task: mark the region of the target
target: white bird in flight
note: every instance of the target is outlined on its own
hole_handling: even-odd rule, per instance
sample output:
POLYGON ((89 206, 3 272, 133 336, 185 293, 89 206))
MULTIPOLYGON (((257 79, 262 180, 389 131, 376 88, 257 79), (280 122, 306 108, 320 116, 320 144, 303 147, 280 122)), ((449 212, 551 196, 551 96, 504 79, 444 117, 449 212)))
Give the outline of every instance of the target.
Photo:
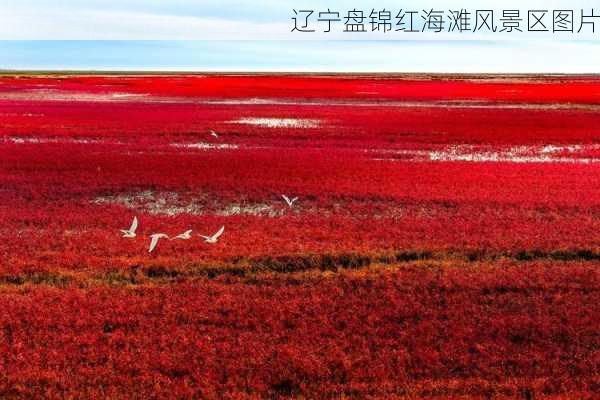
POLYGON ((167 235, 163 233, 156 233, 158 234, 154 234, 150 235, 151 241, 148 252, 151 253, 156 247, 160 239, 164 238, 168 238, 168 235, 167 235))
POLYGON ((128 230, 121 230, 122 233, 124 238, 135 238, 136 236, 136 231, 138 226, 138 222, 137 217, 134 216, 134 218, 130 227, 128 230))
POLYGON ((292 208, 295 201, 296 202, 298 199, 298 197, 295 197, 291 199, 287 196, 286 195, 282 195, 282 197, 290 208, 292 208))
POLYGON ((187 240, 191 239, 191 236, 192 230, 187 230, 187 231, 172 238, 170 240, 180 239, 183 240, 187 240))
POLYGON ((212 244, 217 243, 219 237, 223 234, 225 228, 223 225, 216 233, 211 236, 209 236, 199 235, 203 238, 204 238, 206 243, 210 243, 212 244))
POLYGON ((211 137, 212 136, 216 138, 220 137, 219 136, 214 130, 210 130, 211 137))

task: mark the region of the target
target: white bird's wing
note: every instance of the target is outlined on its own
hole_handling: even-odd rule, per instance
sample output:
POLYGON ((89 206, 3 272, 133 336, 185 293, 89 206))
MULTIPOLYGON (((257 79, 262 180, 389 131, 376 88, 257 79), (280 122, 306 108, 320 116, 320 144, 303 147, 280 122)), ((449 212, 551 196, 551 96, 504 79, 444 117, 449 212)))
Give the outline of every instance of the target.
POLYGON ((291 203, 293 203, 298 200, 298 197, 293 197, 295 198, 291 199, 291 203))
POLYGON ((203 235, 198 235, 201 237, 208 240, 209 239, 211 239, 211 237, 203 235))
POLYGON ((173 238, 170 238, 170 240, 179 239, 189 239, 191 234, 192 230, 188 230, 183 233, 178 235, 173 238))
POLYGON ((134 216, 131 227, 129 229, 130 232, 135 233, 136 229, 137 231, 138 224, 138 220, 136 216, 134 216))
POLYGON ((149 249, 149 252, 152 252, 155 248, 156 247, 159 240, 160 240, 161 236, 157 235, 152 235, 151 237, 151 241, 149 249))
POLYGON ((225 228, 223 225, 211 238, 211 239, 215 240, 219 238, 223 233, 225 228))
POLYGON ((282 197, 288 205, 291 205, 290 199, 285 195, 282 195, 282 197))

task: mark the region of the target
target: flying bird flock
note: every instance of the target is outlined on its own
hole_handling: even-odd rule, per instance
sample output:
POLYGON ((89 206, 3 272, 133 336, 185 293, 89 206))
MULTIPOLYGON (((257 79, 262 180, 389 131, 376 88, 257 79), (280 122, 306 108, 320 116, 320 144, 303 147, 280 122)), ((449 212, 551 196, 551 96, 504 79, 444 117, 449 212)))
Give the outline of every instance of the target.
MULTIPOLYGON (((150 243, 148 252, 150 253, 154 251, 158 244, 161 239, 180 240, 188 240, 192 238, 192 230, 188 230, 184 232, 171 238, 168 234, 162 233, 156 233, 149 235, 150 243)), ((123 238, 134 238, 137 236, 136 232, 138 225, 138 221, 137 217, 134 217, 131 227, 127 230, 121 230, 123 238)), ((215 244, 224 231, 225 227, 223 225, 216 233, 211 236, 199 235, 204 238, 206 243, 215 244)))
MULTIPOLYGON (((150 241, 148 252, 151 253, 156 249, 158 244, 161 239, 178 240, 188 240, 192 238, 192 231, 191 229, 172 237, 164 233, 154 233, 149 235, 150 241)), ((125 238, 136 238, 138 233, 136 233, 139 223, 137 217, 134 216, 131 226, 127 229, 121 229, 122 237, 125 238)), ((224 232, 226 226, 222 226, 219 230, 210 236, 204 235, 199 235, 207 244, 216 244, 221 236, 224 232)), ((287 195, 282 195, 282 197, 289 208, 293 208, 294 203, 298 200, 298 196, 291 199, 287 195)))

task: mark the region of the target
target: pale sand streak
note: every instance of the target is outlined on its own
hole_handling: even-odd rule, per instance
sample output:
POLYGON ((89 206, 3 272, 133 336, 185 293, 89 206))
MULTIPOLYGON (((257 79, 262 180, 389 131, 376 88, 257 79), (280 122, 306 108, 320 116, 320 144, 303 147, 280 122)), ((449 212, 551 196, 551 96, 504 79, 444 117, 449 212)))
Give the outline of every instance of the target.
POLYGON ((594 144, 592 145, 573 145, 517 146, 502 148, 486 148, 463 145, 448 146, 439 150, 367 150, 372 153, 403 155, 411 158, 400 160, 392 158, 378 157, 373 159, 380 161, 417 161, 462 162, 500 162, 523 163, 571 163, 588 164, 600 162, 600 158, 577 157, 577 152, 592 151, 600 151, 600 145, 594 144), (564 153, 570 154, 570 157, 564 155, 564 153))
POLYGON ((308 119, 282 118, 243 118, 233 121, 229 123, 250 125, 269 128, 318 128, 320 124, 320 120, 308 119))

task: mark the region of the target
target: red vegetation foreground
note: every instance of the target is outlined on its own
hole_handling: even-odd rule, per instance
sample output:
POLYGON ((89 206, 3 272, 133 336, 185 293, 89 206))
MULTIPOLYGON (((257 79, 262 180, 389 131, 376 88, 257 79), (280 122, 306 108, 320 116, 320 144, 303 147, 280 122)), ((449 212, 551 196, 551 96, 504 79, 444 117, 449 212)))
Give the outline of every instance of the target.
POLYGON ((600 81, 593 78, 493 78, 234 76, 13 76, 0 78, 0 397, 5 398, 516 398, 600 398, 600 81), (173 236, 192 228, 191 240, 164 240, 149 254, 149 235, 160 231, 173 236), (197 235, 214 233, 222 225, 226 231, 216 244, 207 244, 197 235), (120 237, 136 215, 140 222, 136 239, 120 237), (282 194, 299 198, 292 208, 281 199, 282 194))
POLYGON ((598 332, 600 281, 596 267, 583 263, 500 265, 444 266, 410 265, 382 273, 373 271, 351 275, 258 279, 221 278, 158 287, 69 289, 31 288, 4 294, 0 301, 0 321, 3 331, 0 364, 4 372, 0 385, 3 396, 39 397, 146 398, 156 397, 195 398, 254 398, 280 395, 313 398, 366 397, 512 398, 528 393, 540 396, 566 392, 569 398, 582 398, 599 391, 600 337, 598 332))

